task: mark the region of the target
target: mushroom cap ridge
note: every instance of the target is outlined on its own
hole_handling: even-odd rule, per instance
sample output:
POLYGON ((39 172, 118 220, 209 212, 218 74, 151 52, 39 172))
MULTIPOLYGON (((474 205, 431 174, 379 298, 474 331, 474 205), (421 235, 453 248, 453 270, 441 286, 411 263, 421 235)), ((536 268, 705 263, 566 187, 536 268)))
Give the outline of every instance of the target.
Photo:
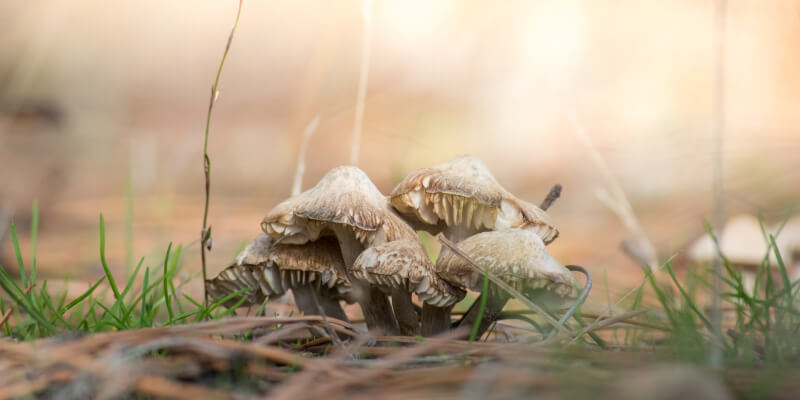
POLYGON ((353 277, 366 281, 386 291, 393 289, 401 288, 416 293, 421 301, 439 307, 449 306, 461 300, 465 295, 465 291, 451 285, 442 279, 434 272, 434 268, 419 240, 398 240, 371 247, 361 253, 349 271, 353 277))
POLYGON ((338 224, 349 227, 363 244, 370 245, 375 233, 383 232, 386 242, 415 235, 412 229, 393 212, 387 200, 375 186, 363 171, 354 166, 341 166, 331 170, 312 188, 277 205, 267 214, 261 225, 263 231, 273 239, 282 243, 299 244, 316 240, 322 235, 330 234, 326 232, 327 224, 338 224))
POLYGON ((421 169, 411 173, 390 193, 391 204, 417 227, 418 220, 436 233, 442 228, 441 220, 449 227, 458 224, 477 231, 522 228, 529 229, 540 235, 547 244, 558 236, 558 231, 547 213, 535 205, 519 199, 502 187, 480 159, 470 156, 462 156, 446 163, 430 168, 421 169))
POLYGON ((298 284, 314 283, 325 289, 333 290, 339 297, 351 302, 348 293, 351 287, 337 243, 334 238, 324 238, 316 242, 303 245, 272 245, 268 236, 261 234, 236 257, 236 262, 225 269, 206 283, 213 298, 221 298, 244 288, 256 289, 246 293, 247 302, 242 305, 261 303, 266 296, 280 295, 298 284))

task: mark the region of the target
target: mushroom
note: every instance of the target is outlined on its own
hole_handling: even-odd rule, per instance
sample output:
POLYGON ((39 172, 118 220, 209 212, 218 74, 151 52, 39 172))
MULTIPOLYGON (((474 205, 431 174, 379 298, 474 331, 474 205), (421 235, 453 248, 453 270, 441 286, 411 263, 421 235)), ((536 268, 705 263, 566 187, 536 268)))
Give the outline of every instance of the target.
MULTIPOLYGON (((342 166, 329 171, 314 187, 275 206, 264 219, 261 225, 264 232, 277 242, 288 244, 302 244, 315 241, 324 236, 335 236, 338 241, 345 265, 350 267, 362 251, 367 248, 400 239, 418 239, 416 233, 392 211, 387 200, 362 170, 352 166, 342 166)), ((369 330, 379 329, 389 335, 398 333, 399 329, 387 298, 378 288, 371 288, 364 283, 353 282, 355 295, 362 308, 369 330)))
POLYGON ((785 263, 785 265, 792 280, 800 279, 800 217, 795 217, 788 220, 783 223, 779 223, 774 226, 772 230, 776 234, 775 241, 785 263))
POLYGON ((442 231, 449 240, 456 242, 479 232, 512 228, 521 228, 528 229, 539 235, 548 244, 558 236, 558 231, 547 213, 535 205, 519 199, 502 187, 492 175, 482 161, 472 156, 462 156, 433 168, 420 169, 412 173, 396 186, 390 195, 390 202, 415 229, 427 231, 434 235, 442 231))
MULTIPOLYGON (((755 278, 759 267, 766 258, 772 267, 777 267, 777 262, 769 247, 761 229, 761 225, 756 217, 746 214, 740 214, 727 221, 718 240, 719 249, 733 267, 739 268, 742 272, 743 285, 748 292, 752 292, 755 285, 755 278)), ((709 262, 714 258, 718 251, 713 239, 707 234, 694 242, 689 251, 689 257, 696 262, 709 262)))
POLYGON ((415 293, 421 302, 437 307, 448 307, 461 300, 466 295, 464 291, 449 284, 440 278, 433 270, 432 264, 419 240, 399 240, 370 247, 362 252, 349 270, 352 277, 365 281, 387 293, 392 295, 392 304, 398 321, 401 335, 419 335, 419 319, 412 303, 410 293, 415 293))
MULTIPOLYGON (((345 321, 349 321, 338 300, 353 302, 349 295, 350 283, 346 276, 344 265, 337 242, 332 238, 323 238, 315 242, 302 245, 273 244, 267 235, 261 234, 238 255, 235 263, 219 273, 217 277, 207 282, 209 292, 213 298, 222 298, 244 288, 256 289, 245 293, 246 299, 243 305, 259 304, 266 298, 280 295, 291 289, 299 310, 307 315, 320 315, 320 308, 325 315, 345 321)), ((233 299, 225 304, 232 307, 237 301, 233 299)))
MULTIPOLYGON (((540 236, 545 243, 551 243, 558 235, 558 231, 547 213, 535 205, 519 199, 502 187, 480 159, 470 156, 462 156, 438 166, 418 170, 410 174, 396 186, 390 195, 391 203, 413 228, 435 234, 443 231, 445 237, 454 242, 458 242, 477 233, 493 230, 516 228, 528 229, 540 236)), ((423 335, 432 335, 449 328, 452 307, 437 308, 425 303, 423 307, 423 335)), ((440 256, 447 252, 443 247, 440 256)))
MULTIPOLYGON (((476 234, 458 243, 457 247, 479 265, 537 303, 545 308, 553 309, 561 306, 568 300, 577 298, 581 287, 576 278, 547 252, 543 240, 533 232, 523 229, 509 229, 500 231, 493 231, 476 234)), ((474 270, 464 258, 451 251, 443 254, 437 261, 435 268, 440 277, 454 285, 476 291, 482 291, 483 275, 474 270)), ((493 283, 489 285, 485 308, 482 318, 478 321, 479 307, 472 307, 460 322, 460 325, 479 324, 478 334, 485 332, 497 318, 511 296, 493 283)))

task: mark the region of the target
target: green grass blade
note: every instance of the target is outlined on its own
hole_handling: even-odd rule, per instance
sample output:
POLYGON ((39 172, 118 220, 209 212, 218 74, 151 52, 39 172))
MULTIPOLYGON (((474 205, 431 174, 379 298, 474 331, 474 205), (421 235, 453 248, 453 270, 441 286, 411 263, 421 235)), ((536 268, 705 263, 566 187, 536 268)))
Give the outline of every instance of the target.
POLYGON ((143 265, 144 257, 142 257, 135 268, 130 276, 126 285, 121 294, 122 298, 126 297, 132 288, 136 278, 141 269, 142 265, 143 265))
POLYGON ((183 297, 195 306, 195 307, 200 308, 202 307, 202 305, 187 294, 183 294, 183 297))
POLYGON ((104 275, 85 292, 73 300, 64 307, 59 313, 63 314, 82 302, 93 293, 106 278, 104 275))
POLYGON ((483 315, 485 311, 489 290, 489 271, 488 266, 485 270, 483 282, 482 294, 480 297, 480 302, 476 322, 473 326, 468 340, 469 343, 473 343, 476 338, 483 315))
POLYGON ((10 228, 12 241, 14 248, 17 262, 19 269, 20 278, 24 289, 29 286, 25 268, 19 244, 17 232, 15 224, 12 218, 10 222, 10 228))
POLYGON ((665 268, 669 274, 673 282, 679 290, 684 300, 691 310, 698 316, 709 332, 713 332, 713 328, 710 321, 707 318, 698 308, 693 300, 678 281, 670 263, 665 264, 665 268))
MULTIPOLYGON (((203 312, 199 319, 201 320, 208 316, 212 316, 210 314, 225 303, 234 298, 253 289, 254 288, 243 288, 224 297, 209 305, 203 312)), ((243 295, 237 304, 241 304, 245 298, 243 295)))
POLYGON ((678 326, 678 321, 666 296, 662 289, 658 286, 653 273, 649 268, 645 270, 646 276, 658 299, 666 315, 669 320, 672 327, 675 328, 678 326))
POLYGON ((110 270, 107 263, 105 255, 105 231, 104 218, 102 212, 99 217, 100 231, 100 256, 102 265, 110 286, 113 292, 116 300, 120 297, 120 293, 117 287, 116 283, 110 270))
POLYGON ((784 261, 780 252, 776 244, 775 239, 773 235, 769 235, 769 240, 775 255, 781 275, 783 283, 783 288, 786 293, 790 293, 791 286, 791 282, 789 277, 787 271, 784 261))
POLYGON ((16 303, 25 310, 28 315, 40 324, 40 330, 51 333, 56 331, 55 329, 46 317, 42 313, 38 306, 30 299, 34 298, 26 296, 22 290, 7 273, 4 268, 0 264, 0 285, 12 299, 16 303))
POLYGON ((170 255, 171 250, 172 246, 172 242, 170 242, 167 249, 164 261, 163 270, 163 294, 165 302, 169 317, 168 325, 172 321, 173 317, 173 312, 170 299, 169 288, 169 276, 168 271, 170 255))
MULTIPOLYGON (((148 313, 147 293, 149 292, 148 286, 149 282, 149 267, 145 267, 145 271, 143 285, 141 296, 140 317, 139 326, 142 327, 146 326, 145 323, 145 318, 148 313)), ((137 301, 135 299, 134 304, 134 308, 137 301)))
POLYGON ((30 283, 32 284, 36 282, 37 272, 37 249, 39 216, 38 201, 34 201, 32 209, 31 236, 31 247, 32 255, 31 268, 30 283))
POLYGON ((126 272, 130 273, 133 267, 134 255, 134 232, 133 228, 134 212, 133 181, 131 174, 129 173, 126 183, 125 194, 125 206, 126 210, 125 223, 125 260, 126 272))

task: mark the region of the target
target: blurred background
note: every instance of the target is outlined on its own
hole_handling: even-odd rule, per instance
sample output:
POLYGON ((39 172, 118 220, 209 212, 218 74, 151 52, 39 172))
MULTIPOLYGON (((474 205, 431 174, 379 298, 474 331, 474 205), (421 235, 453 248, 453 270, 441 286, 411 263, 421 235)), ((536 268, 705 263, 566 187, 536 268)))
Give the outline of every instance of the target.
MULTIPOLYGON (((642 280, 641 268, 620 249, 623 240, 651 243, 660 260, 676 255, 679 263, 711 217, 715 60, 714 1, 668 1, 408 1, 377 0, 365 18, 362 1, 246 1, 223 75, 211 127, 212 193, 209 219, 215 243, 208 262, 211 276, 228 264, 243 244, 258 234, 262 215, 289 194, 303 130, 316 115, 321 119, 309 146, 304 189, 312 185, 330 168, 348 163, 365 26, 371 30, 369 74, 359 164, 385 194, 408 173, 468 153, 483 159, 502 184, 519 197, 538 205, 555 182, 564 185, 563 195, 549 211, 562 232, 549 249, 562 263, 586 265, 596 274, 595 299, 603 302, 642 280)), ((41 216, 38 250, 40 275, 53 281, 68 277, 76 294, 102 275, 98 252, 98 214, 105 214, 109 263, 121 274, 142 256, 146 265, 159 266, 169 241, 185 245, 185 279, 198 276, 200 267, 198 244, 203 208, 202 145, 210 88, 236 12, 237 1, 193 1, 0 0, 0 264, 15 265, 7 221, 13 218, 20 230, 24 255, 30 254, 29 232, 32 203, 39 201, 41 216)), ((726 216, 760 213, 770 225, 789 215, 800 199, 800 2, 794 0, 752 1, 729 0, 727 12, 724 61, 724 195, 726 216)), ((199 295, 202 282, 194 278, 186 288, 199 295)))

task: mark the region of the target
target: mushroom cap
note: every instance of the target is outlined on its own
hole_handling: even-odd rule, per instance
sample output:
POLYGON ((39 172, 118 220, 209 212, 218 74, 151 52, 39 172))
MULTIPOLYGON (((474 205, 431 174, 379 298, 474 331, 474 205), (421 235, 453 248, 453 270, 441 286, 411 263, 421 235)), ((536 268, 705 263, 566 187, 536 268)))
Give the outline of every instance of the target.
POLYGON ((472 156, 462 156, 446 163, 430 168, 421 169, 411 173, 399 184, 395 187, 390 196, 391 204, 413 225, 424 224, 431 233, 438 233, 442 228, 442 222, 448 226, 460 225, 476 232, 514 228, 529 229, 536 233, 548 244, 558 236, 558 231, 547 213, 537 206, 517 198, 500 185, 482 161, 472 156))
POLYGON ((446 282, 435 273, 433 266, 419 240, 399 240, 374 246, 363 251, 348 270, 353 277, 367 282, 388 292, 394 289, 403 289, 416 293, 420 300, 437 307, 451 306, 465 297, 465 291, 455 287, 446 282))
POLYGON ((269 254, 272 247, 272 239, 263 233, 259 235, 242 250, 236 257, 235 264, 242 265, 259 265, 265 263, 268 259, 269 254))
MULTIPOLYGON (((740 214, 729 219, 723 228, 721 238, 719 238, 719 248, 728 260, 735 265, 746 267, 754 267, 760 265, 768 251, 768 247, 762 233, 759 221, 756 217, 746 214, 740 214)), ((709 261, 717 254, 717 249, 713 239, 706 233, 692 245, 689 251, 690 258, 696 261, 709 261)), ((772 266, 778 266, 774 256, 770 250, 769 260, 772 266)))
POLYGON ((261 234, 236 257, 236 262, 207 282, 207 287, 213 298, 221 298, 244 288, 257 289, 245 293, 245 305, 263 302, 266 296, 274 296, 279 295, 299 284, 313 284, 329 292, 339 293, 337 297, 348 300, 351 286, 345 272, 344 263, 337 242, 332 238, 326 238, 304 245, 271 244, 271 240, 266 234, 261 234))
POLYGON ((782 223, 777 223, 770 231, 778 234, 775 238, 777 246, 788 268, 790 262, 793 264, 800 264, 800 217, 795 217, 786 221, 779 233, 777 233, 782 223))
MULTIPOLYGON (((522 229, 511 229, 507 230, 483 232, 472 236, 458 243, 458 248, 482 267, 488 267, 490 272, 518 290, 529 289, 543 289, 554 293, 562 298, 573 299, 577 297, 580 289, 577 279, 562 265, 548 253, 541 238, 531 231, 522 229)), ((483 274, 478 273, 464 259, 453 252, 449 251, 441 255, 435 266, 436 271, 442 278, 455 285, 478 291, 482 289, 483 274)))
POLYGON ((415 234, 411 228, 392 212, 387 200, 375 186, 363 171, 354 166, 341 166, 331 170, 312 188, 277 205, 270 211, 261 223, 262 230, 274 240, 289 244, 301 244, 315 240, 324 235, 330 235, 330 224, 337 224, 352 229, 357 239, 366 246, 370 246, 379 235, 382 240, 389 241, 415 234))

